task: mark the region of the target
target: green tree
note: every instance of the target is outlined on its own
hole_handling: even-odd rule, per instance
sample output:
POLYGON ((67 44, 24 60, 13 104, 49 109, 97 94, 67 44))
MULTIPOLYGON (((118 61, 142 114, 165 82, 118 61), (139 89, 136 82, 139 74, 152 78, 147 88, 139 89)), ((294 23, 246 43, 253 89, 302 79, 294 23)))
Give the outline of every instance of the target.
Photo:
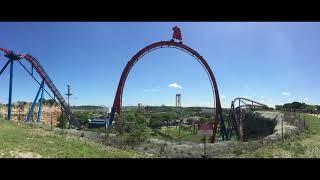
POLYGON ((125 112, 124 115, 124 120, 127 122, 135 122, 136 120, 136 113, 134 112, 125 112))
POLYGON ((283 106, 281 105, 276 105, 275 108, 277 110, 281 110, 279 111, 283 110, 283 106))
POLYGON ((62 128, 66 128, 67 126, 68 121, 66 116, 65 116, 63 112, 62 112, 58 118, 58 120, 57 118, 58 122, 57 127, 62 128))
POLYGON ((57 103, 56 100, 52 99, 48 99, 50 100, 45 100, 46 104, 50 105, 51 106, 52 106, 57 103))
POLYGON ((316 105, 316 109, 318 109, 315 111, 320 112, 320 106, 318 105, 316 105))
POLYGON ((153 113, 149 115, 150 119, 148 125, 149 127, 153 129, 157 129, 161 128, 162 124, 163 126, 163 120, 162 122, 163 118, 162 113, 153 113))
POLYGON ((135 121, 131 126, 129 133, 129 139, 128 137, 129 142, 133 143, 137 143, 141 142, 145 140, 147 136, 146 129, 147 127, 146 118, 143 114, 139 113, 135 113, 135 121))
POLYGON ((143 141, 147 138, 147 131, 146 133, 147 123, 146 118, 143 113, 136 111, 138 112, 127 112, 123 114, 124 119, 116 115, 115 129, 119 134, 119 135, 123 136, 127 145, 134 145, 143 141))
POLYGON ((114 122, 113 126, 115 130, 119 135, 123 135, 125 133, 124 131, 124 127, 123 127, 124 125, 122 117, 116 114, 114 118, 114 122))
POLYGON ((88 121, 90 117, 90 112, 86 111, 82 112, 77 111, 79 112, 74 112, 74 114, 77 120, 79 121, 80 125, 83 125, 88 124, 88 121))
POLYGON ((158 113, 153 115, 152 115, 149 122, 148 126, 153 129, 157 129, 161 128, 162 124, 163 124, 162 121, 162 116, 158 113))

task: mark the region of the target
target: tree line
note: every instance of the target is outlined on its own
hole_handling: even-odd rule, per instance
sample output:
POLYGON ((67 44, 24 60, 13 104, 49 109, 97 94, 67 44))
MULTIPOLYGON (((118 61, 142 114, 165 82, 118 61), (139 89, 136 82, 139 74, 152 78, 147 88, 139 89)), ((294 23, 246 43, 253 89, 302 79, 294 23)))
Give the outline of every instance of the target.
POLYGON ((320 109, 320 105, 309 105, 305 103, 295 102, 291 102, 293 103, 287 103, 283 105, 276 105, 275 108, 276 110, 285 111, 294 112, 298 112, 313 113, 319 113, 320 109))

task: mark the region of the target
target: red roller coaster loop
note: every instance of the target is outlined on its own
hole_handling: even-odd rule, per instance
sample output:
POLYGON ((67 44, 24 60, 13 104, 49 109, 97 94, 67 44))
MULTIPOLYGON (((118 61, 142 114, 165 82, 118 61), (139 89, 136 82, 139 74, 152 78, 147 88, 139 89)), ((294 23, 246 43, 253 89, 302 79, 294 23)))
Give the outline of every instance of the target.
MULTIPOLYGON (((214 121, 215 126, 212 139, 213 143, 215 139, 215 135, 217 131, 218 124, 219 122, 222 134, 222 138, 223 140, 227 139, 225 131, 225 127, 222 115, 222 111, 221 106, 218 89, 217 83, 213 73, 210 67, 204 58, 197 52, 188 46, 183 44, 182 42, 176 42, 172 40, 177 38, 176 30, 174 33, 174 38, 169 41, 162 41, 151 44, 142 49, 131 58, 128 62, 125 68, 122 73, 117 89, 113 105, 112 110, 110 121, 111 125, 113 120, 115 112, 119 115, 121 114, 122 100, 123 89, 128 75, 130 71, 133 67, 135 63, 145 55, 151 51, 161 48, 176 48, 182 50, 186 52, 195 58, 203 66, 207 73, 209 77, 213 91, 214 97, 213 102, 215 103, 216 111, 216 117, 214 121)), ((180 32, 178 38, 181 39, 180 32)))

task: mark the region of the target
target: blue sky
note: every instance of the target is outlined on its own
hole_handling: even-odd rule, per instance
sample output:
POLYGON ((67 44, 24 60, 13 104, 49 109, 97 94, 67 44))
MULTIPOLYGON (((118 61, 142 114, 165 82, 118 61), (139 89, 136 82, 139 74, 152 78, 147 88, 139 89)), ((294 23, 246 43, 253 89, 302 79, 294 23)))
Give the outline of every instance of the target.
MULTIPOLYGON (((0 47, 6 48, 19 52, 27 52, 36 56, 62 94, 66 93, 66 84, 71 84, 71 90, 74 95, 71 99, 71 105, 100 105, 111 106, 120 76, 128 60, 142 48, 156 41, 171 39, 173 26, 178 25, 182 30, 183 43, 198 51, 208 62, 216 78, 223 107, 229 107, 231 100, 237 97, 246 97, 272 106, 294 101, 305 102, 311 104, 320 104, 320 84, 317 80, 320 63, 320 23, 306 22, 173 22, 76 22, 45 22, 8 22, 0 24, 0 47)), ((213 106, 212 100, 213 96, 209 79, 201 65, 189 55, 176 49, 161 49, 152 52, 143 57, 135 66, 130 73, 125 85, 123 97, 123 105, 136 105, 140 103, 151 105, 175 105, 175 93, 182 93, 182 106, 213 106), (173 83, 182 87, 182 89, 169 87, 173 83)), ((15 62, 14 69, 13 101, 32 101, 38 88, 36 84, 19 64, 15 62)), ((0 103, 7 103, 8 95, 8 69, 0 77, 0 103)), ((6 58, 1 55, 0 60, 0 69, 5 64, 6 58)))

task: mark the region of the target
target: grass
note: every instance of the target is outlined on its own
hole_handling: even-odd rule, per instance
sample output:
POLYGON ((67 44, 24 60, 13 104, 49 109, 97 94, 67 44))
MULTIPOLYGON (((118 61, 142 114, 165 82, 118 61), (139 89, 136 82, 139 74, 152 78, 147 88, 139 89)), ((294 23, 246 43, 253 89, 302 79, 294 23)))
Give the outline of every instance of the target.
POLYGON ((106 131, 105 127, 100 127, 98 128, 87 128, 86 131, 88 131, 102 133, 108 132, 108 130, 106 131))
POLYGON ((269 158, 267 157, 276 158, 320 158, 320 118, 311 115, 305 114, 300 114, 301 118, 305 119, 306 125, 309 127, 305 131, 298 135, 294 135, 284 140, 284 142, 279 141, 275 143, 268 145, 261 146, 260 148, 250 150, 246 152, 238 154, 237 158, 240 157, 269 158))
POLYGON ((0 157, 5 158, 20 157, 24 157, 61 158, 131 158, 135 158, 146 157, 145 154, 134 151, 126 150, 122 150, 91 141, 89 139, 77 137, 33 127, 29 125, 25 124, 19 124, 2 120, 0 122, 0 157))
POLYGON ((179 132, 179 128, 173 127, 163 127, 157 132, 150 133, 154 135, 149 136, 151 137, 166 140, 170 140, 187 141, 200 143, 203 142, 202 139, 203 137, 197 135, 197 132, 193 133, 188 129, 182 128, 180 130, 180 135, 179 132))

